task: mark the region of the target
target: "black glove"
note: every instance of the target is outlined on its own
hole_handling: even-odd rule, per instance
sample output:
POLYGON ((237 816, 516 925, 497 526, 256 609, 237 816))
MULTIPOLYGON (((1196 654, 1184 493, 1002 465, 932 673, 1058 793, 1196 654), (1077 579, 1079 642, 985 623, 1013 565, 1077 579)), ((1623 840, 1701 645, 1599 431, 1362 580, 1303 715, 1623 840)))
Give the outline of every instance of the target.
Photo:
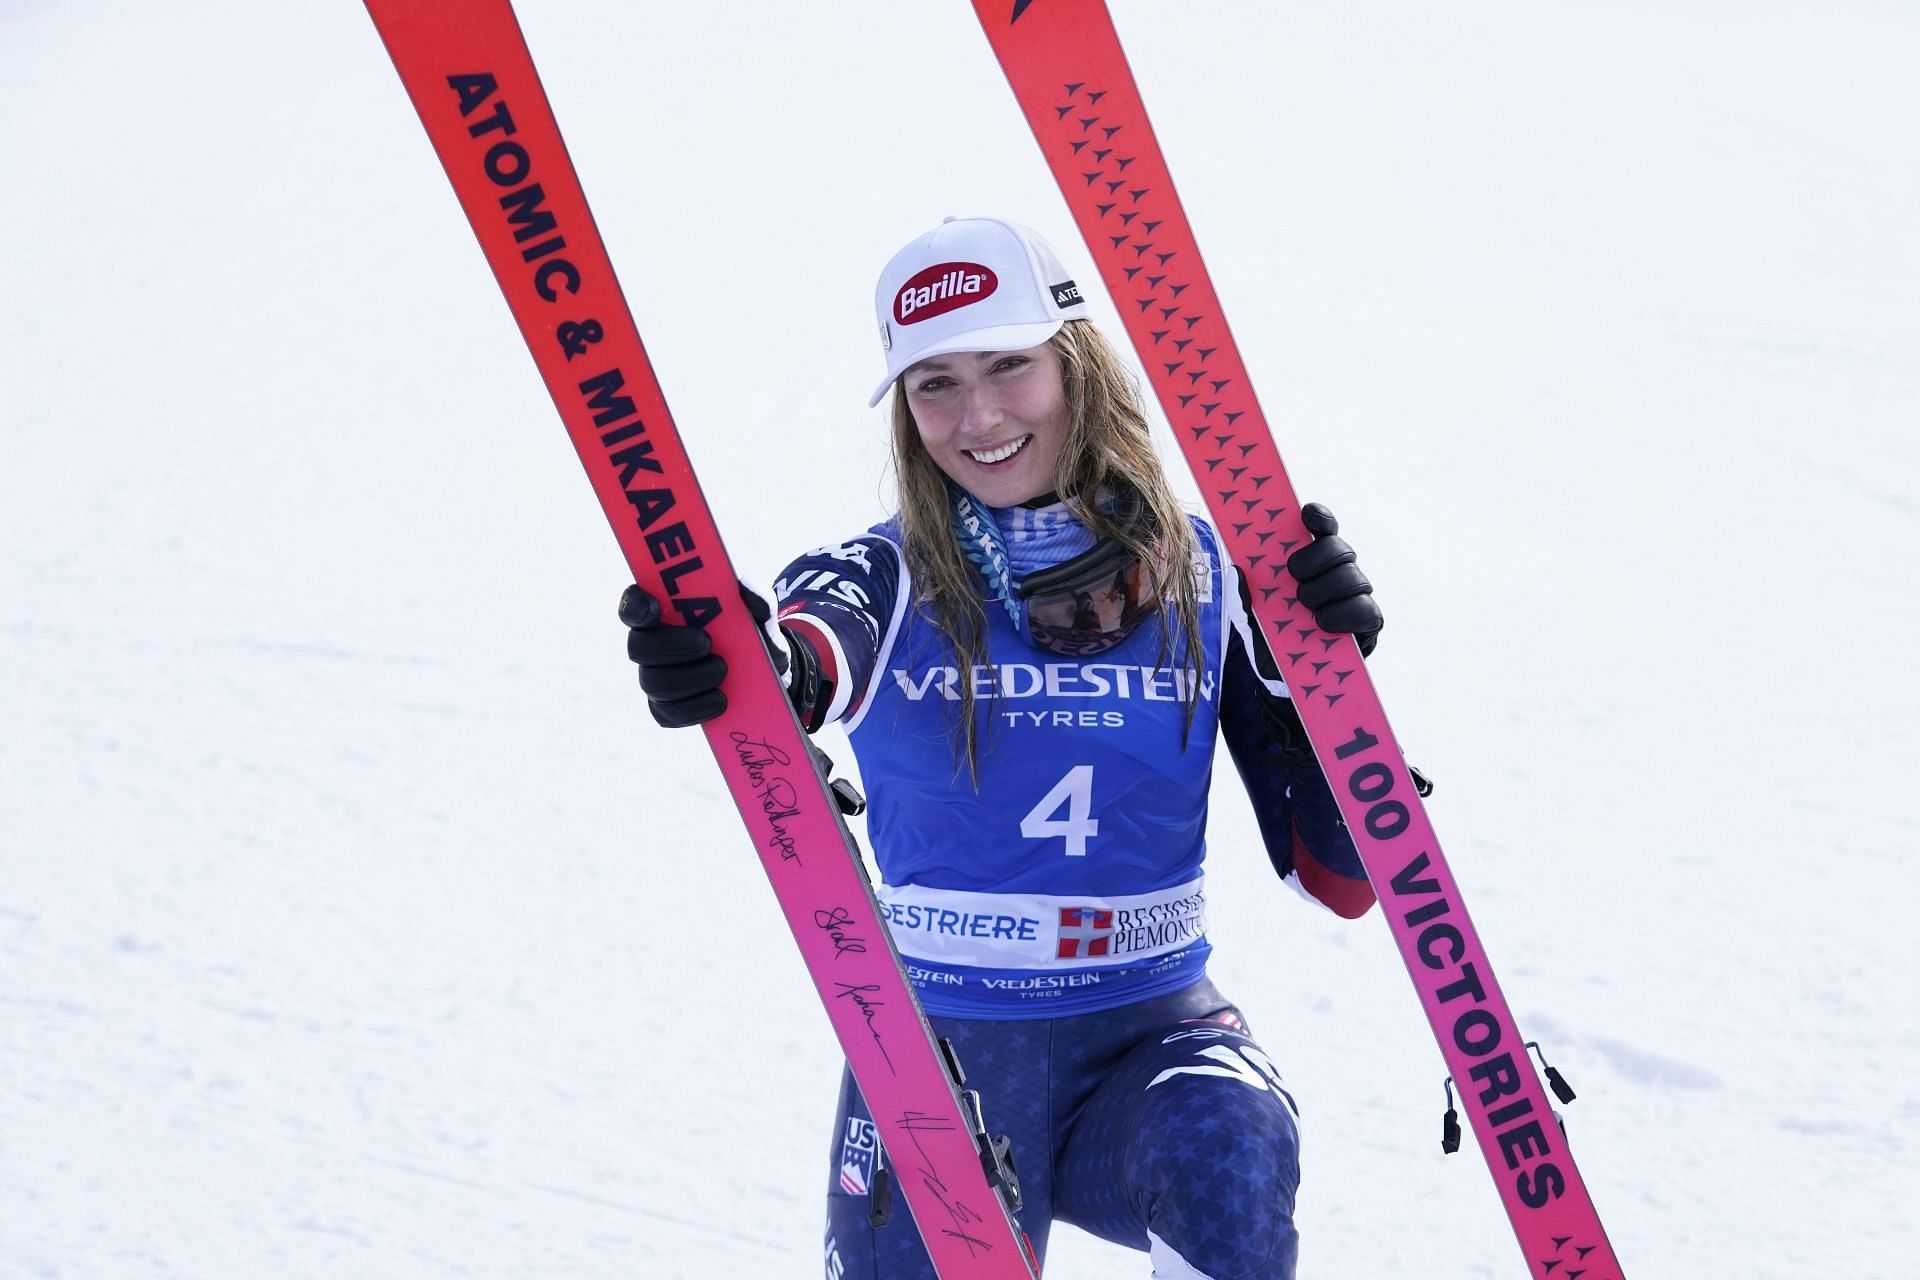
POLYGON ((711 638, 702 628, 662 623, 660 602, 636 583, 623 590, 618 609, 619 618, 629 629, 627 656, 639 666, 638 678, 655 720, 664 727, 685 727, 716 718, 726 710, 727 700, 720 687, 728 669, 724 660, 711 652, 711 638))
POLYGON ((1382 611, 1372 597, 1373 586, 1356 563, 1356 554, 1347 541, 1337 536, 1339 525, 1332 512, 1322 504, 1310 503, 1301 509, 1302 520, 1314 540, 1290 554, 1286 566, 1297 582, 1299 600, 1312 612, 1316 625, 1327 632, 1355 634, 1363 655, 1372 652, 1384 621, 1382 611))
MULTIPOLYGON (((728 702, 721 686, 728 670, 724 659, 712 653, 711 638, 704 629, 662 622, 660 601, 635 583, 624 590, 618 609, 620 620, 629 628, 628 657, 639 666, 639 681, 657 723, 674 729, 710 721, 725 712, 728 702)), ((760 632, 773 666, 787 684, 789 697, 809 734, 819 727, 832 700, 834 683, 821 672, 808 646, 790 639, 785 629, 770 625, 772 610, 767 601, 741 583, 740 596, 760 632)))

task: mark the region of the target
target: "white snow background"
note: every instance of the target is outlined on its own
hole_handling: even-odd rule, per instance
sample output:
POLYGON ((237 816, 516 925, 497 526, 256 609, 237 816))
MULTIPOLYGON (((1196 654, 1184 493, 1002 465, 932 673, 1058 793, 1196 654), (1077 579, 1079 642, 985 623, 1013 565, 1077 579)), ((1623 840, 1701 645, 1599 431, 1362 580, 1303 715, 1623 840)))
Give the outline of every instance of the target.
MULTIPOLYGON (((542 386, 372 25, 358 4, 0 2, 0 772, 0 1277, 745 1277, 817 1275, 837 1050, 700 739, 651 725, 613 613, 625 571, 542 386)), ((1299 490, 1338 511, 1391 619, 1372 669, 1409 756, 1439 782, 1431 811, 1514 1011, 1582 1095, 1565 1113, 1571 1144, 1631 1277, 1919 1276, 1920 1054, 1913 951, 1920 281, 1920 7, 1910 2, 1121 3, 1116 18, 1203 248, 1299 490)), ((968 5, 523 3, 522 21, 631 304, 738 564, 757 577, 886 513, 870 282, 895 246, 951 212, 1000 212, 1033 224, 1096 279, 968 5)), ((1523 1265, 1477 1153, 1439 1154, 1443 1067, 1380 918, 1341 923, 1276 884, 1224 756, 1212 824, 1215 973, 1284 1070, 1305 1111, 1302 1277, 1518 1277, 1523 1265)), ((1061 1228, 1047 1280, 1146 1275, 1144 1259, 1061 1228)))

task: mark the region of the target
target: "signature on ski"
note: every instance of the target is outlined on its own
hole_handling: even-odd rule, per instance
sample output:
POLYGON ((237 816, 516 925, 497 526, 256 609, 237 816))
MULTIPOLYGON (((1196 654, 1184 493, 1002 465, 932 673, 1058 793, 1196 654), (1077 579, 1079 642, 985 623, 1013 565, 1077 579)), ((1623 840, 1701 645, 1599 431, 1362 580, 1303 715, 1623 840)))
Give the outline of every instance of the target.
POLYGON ((950 1198, 946 1184, 935 1169, 918 1137, 920 1131, 950 1132, 955 1128, 951 1122, 916 1110, 909 1110, 903 1113, 895 1128, 906 1132, 918 1156, 918 1173, 922 1184, 938 1200, 952 1222, 951 1226, 940 1228, 943 1235, 963 1242, 973 1249, 991 1252, 994 1246, 988 1241, 970 1233, 966 1228, 986 1220, 963 1202, 950 1198))
POLYGON ((866 1021, 868 1033, 879 1050, 891 1073, 898 1074, 887 1050, 883 1037, 874 1020, 886 1002, 867 998, 868 994, 880 991, 882 986, 874 983, 862 984, 835 982, 838 989, 837 998, 850 998, 859 1008, 866 1021))
POLYGON ((835 947, 835 960, 848 953, 864 954, 867 950, 865 940, 847 932, 847 927, 854 923, 852 916, 844 907, 816 910, 813 915, 815 926, 828 933, 835 947))
POLYGON ((801 863, 795 839, 785 828, 785 820, 798 816, 801 812, 798 794, 792 782, 775 770, 792 762, 786 753, 764 741, 753 739, 738 730, 729 734, 734 748, 772 829, 769 846, 779 851, 783 860, 801 863))

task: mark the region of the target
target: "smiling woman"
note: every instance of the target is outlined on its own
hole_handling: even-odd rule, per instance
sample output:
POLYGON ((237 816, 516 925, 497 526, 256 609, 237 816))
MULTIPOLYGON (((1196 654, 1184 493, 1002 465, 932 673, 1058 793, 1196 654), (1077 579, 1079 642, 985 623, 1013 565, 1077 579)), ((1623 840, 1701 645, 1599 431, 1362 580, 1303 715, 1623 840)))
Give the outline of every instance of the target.
MULTIPOLYGON (((951 219, 905 246, 883 269, 874 299, 888 367, 872 402, 889 395, 899 514, 847 542, 807 553, 782 573, 767 637, 804 725, 844 724, 871 795, 869 822, 887 925, 936 1032, 954 1043, 994 1127, 1012 1137, 1025 1203, 1021 1221, 1041 1255, 1058 1220, 1151 1253, 1155 1277, 1292 1277, 1298 1144, 1292 1099, 1234 1007, 1208 981, 1204 834, 1215 741, 1224 737, 1249 788, 1273 865, 1296 888, 1344 916, 1363 914, 1374 899, 1263 639, 1249 621, 1244 584, 1211 525, 1178 506, 1156 454, 1136 388, 1111 344, 1080 316, 1080 292, 1051 249, 1028 229, 996 218, 951 219)), ((829 1273, 926 1280, 933 1274, 914 1222, 876 1190, 888 1177, 867 1105, 849 1074, 842 1082, 829 1181, 829 1273)), ((723 668, 697 629, 670 627, 631 588, 622 615, 657 719, 692 724, 724 709, 723 668)), ((1372 634, 1381 616, 1345 542, 1326 535, 1288 561, 1324 629, 1372 634)))
POLYGON ((1055 469, 1066 436, 1068 410, 1059 357, 1047 344, 1020 351, 955 353, 920 361, 907 369, 901 381, 923 445, 941 472, 989 506, 1015 506, 1052 490, 1055 469))

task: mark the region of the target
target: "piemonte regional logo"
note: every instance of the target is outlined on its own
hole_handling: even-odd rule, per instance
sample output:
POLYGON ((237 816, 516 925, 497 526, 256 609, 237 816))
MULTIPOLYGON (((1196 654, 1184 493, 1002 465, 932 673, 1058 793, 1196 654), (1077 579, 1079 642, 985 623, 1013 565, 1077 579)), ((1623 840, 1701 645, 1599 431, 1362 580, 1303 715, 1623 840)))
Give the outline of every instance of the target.
POLYGON ((1069 960, 1147 958, 1190 946, 1205 934, 1205 892, 1196 884, 1183 887, 1178 896, 1134 901, 1134 905, 1103 904, 1060 907, 1055 959, 1069 960))
POLYGON ((1060 910, 1058 958, 1108 955, 1114 928, 1113 911, 1086 907, 1067 907, 1060 910))
POLYGON ((928 267, 908 279, 898 292, 894 305, 894 319, 902 325, 918 323, 985 299, 997 290, 997 277, 991 269, 981 264, 966 262, 947 262, 928 267))

